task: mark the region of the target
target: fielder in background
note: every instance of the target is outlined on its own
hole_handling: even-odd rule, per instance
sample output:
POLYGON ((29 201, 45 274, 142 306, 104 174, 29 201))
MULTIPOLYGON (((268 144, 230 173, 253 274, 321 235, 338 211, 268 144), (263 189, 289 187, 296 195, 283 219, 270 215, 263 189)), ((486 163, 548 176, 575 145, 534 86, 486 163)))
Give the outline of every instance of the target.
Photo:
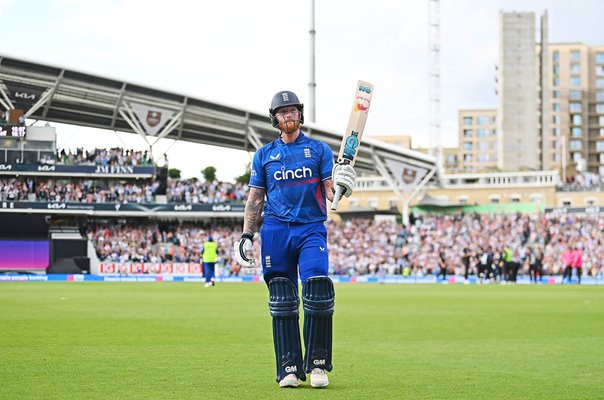
POLYGON ((217 243, 213 241, 213 237, 209 236, 207 240, 204 244, 201 251, 205 280, 205 287, 215 286, 215 265, 217 261, 218 251, 217 247, 217 243))
POLYGON ((256 266, 253 245, 254 235, 260 228, 262 272, 269 291, 269 308, 272 319, 274 348, 276 360, 276 379, 280 387, 297 387, 309 373, 312 387, 326 387, 329 382, 326 372, 332 371, 332 319, 335 301, 334 284, 328 276, 327 232, 324 222, 327 218, 326 198, 332 201, 334 184, 342 185, 344 195, 349 197, 356 183, 356 173, 352 167, 345 165, 334 165, 334 156, 330 146, 307 136, 299 130, 304 121, 303 105, 292 91, 280 91, 273 97, 269 113, 272 125, 280 130, 279 138, 256 151, 253 161, 242 237, 235 244, 235 252, 238 263, 247 268, 256 266), (300 339, 298 278, 302 281, 302 299, 304 314, 304 358, 300 339), (264 217, 261 225, 261 215, 264 210, 264 217))

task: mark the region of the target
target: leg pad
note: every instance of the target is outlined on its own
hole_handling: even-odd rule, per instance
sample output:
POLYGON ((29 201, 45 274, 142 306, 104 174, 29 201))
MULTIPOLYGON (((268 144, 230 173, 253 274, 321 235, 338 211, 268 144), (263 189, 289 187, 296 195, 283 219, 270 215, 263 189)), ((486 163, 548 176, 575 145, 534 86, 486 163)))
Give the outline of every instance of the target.
POLYGON ((269 307, 272 318, 273 334, 274 345, 276 360, 276 381, 279 382, 287 375, 293 373, 297 375, 299 379, 305 380, 305 375, 302 363, 302 354, 299 321, 299 301, 297 285, 289 279, 281 277, 275 277, 270 280, 268 284, 269 292, 269 307))
POLYGON ((305 353, 304 362, 304 370, 307 374, 314 368, 320 368, 328 371, 332 371, 332 342, 333 324, 332 317, 334 312, 335 300, 335 293, 333 283, 329 277, 310 277, 303 286, 304 330, 305 353))

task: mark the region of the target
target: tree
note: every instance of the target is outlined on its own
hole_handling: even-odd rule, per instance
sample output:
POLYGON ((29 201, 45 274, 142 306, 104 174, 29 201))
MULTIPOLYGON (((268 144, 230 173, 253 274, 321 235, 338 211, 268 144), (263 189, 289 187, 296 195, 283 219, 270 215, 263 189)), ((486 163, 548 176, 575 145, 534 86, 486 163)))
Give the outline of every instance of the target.
POLYGON ((168 170, 168 174, 169 178, 174 179, 180 179, 181 175, 181 170, 180 170, 176 168, 171 168, 168 170))
POLYGON ((216 168, 212 166, 209 166, 201 170, 202 175, 203 175, 206 182, 212 182, 216 180, 216 168))
POLYGON ((239 183, 244 184, 249 182, 251 174, 251 163, 248 163, 247 167, 246 165, 245 173, 242 175, 235 178, 236 183, 239 183))

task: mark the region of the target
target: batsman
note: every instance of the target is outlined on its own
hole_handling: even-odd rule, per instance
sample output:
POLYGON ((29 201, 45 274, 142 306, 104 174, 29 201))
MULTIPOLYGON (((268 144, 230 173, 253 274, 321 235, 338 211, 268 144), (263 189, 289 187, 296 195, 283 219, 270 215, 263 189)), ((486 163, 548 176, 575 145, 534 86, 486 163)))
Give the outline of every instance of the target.
POLYGON ((276 380, 280 387, 298 387, 309 373, 311 387, 328 387, 329 381, 326 372, 332 371, 332 318, 334 313, 335 295, 333 282, 328 276, 328 260, 327 231, 324 223, 327 218, 326 198, 333 202, 333 185, 341 185, 343 196, 350 196, 355 186, 356 174, 351 166, 334 164, 334 154, 328 145, 305 135, 300 129, 304 121, 303 105, 292 91, 280 91, 274 95, 269 111, 270 121, 280 132, 279 137, 256 152, 253 159, 242 237, 235 244, 235 253, 238 263, 243 267, 255 267, 256 255, 253 250, 254 235, 260 228, 262 273, 269 292, 269 308, 271 317, 276 365, 276 380), (303 335, 304 341, 304 354, 300 337, 299 316, 299 279, 302 284, 301 294, 304 317, 303 335))

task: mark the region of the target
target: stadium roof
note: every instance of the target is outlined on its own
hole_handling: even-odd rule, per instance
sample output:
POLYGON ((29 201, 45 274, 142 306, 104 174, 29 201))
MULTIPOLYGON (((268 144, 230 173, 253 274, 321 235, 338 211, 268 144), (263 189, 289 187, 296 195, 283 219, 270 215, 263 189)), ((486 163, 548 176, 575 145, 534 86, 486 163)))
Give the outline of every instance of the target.
MULTIPOLYGON (((276 138, 276 132, 269 122, 268 116, 202 99, 72 70, 0 55, 0 104, 7 108, 14 108, 16 104, 25 104, 27 109, 25 116, 31 119, 143 134, 143 122, 134 108, 143 106, 145 110, 160 110, 169 112, 172 116, 156 136, 241 150, 253 151, 276 138)), ((382 175, 387 168, 382 161, 388 158, 425 168, 429 171, 435 170, 435 157, 364 137, 356 164, 362 171, 382 175)), ((305 124, 305 131, 310 136, 328 143, 337 155, 343 133, 322 129, 312 124, 305 124)))

